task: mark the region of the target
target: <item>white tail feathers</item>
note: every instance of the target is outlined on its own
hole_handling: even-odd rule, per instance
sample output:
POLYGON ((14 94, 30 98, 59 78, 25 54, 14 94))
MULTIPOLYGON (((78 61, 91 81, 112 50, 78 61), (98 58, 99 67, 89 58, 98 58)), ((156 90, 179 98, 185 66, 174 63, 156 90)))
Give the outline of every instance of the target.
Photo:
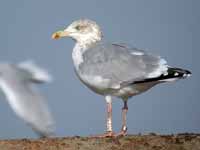
POLYGON ((26 70, 32 74, 32 78, 35 80, 42 82, 51 82, 52 80, 52 76, 44 69, 35 64, 33 61, 29 60, 27 61, 25 61, 18 64, 19 67, 25 70, 26 70))

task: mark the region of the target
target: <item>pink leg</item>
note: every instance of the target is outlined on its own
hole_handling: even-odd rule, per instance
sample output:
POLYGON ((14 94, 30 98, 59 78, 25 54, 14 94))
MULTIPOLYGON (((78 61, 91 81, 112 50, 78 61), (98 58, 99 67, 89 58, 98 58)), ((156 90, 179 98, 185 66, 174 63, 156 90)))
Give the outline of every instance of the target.
POLYGON ((125 136, 127 131, 127 123, 126 125, 127 120, 127 116, 128 108, 127 101, 124 101, 124 107, 122 109, 122 126, 121 131, 115 136, 125 136))
POLYGON ((112 129, 112 97, 110 96, 106 96, 105 99, 106 99, 107 111, 107 115, 106 119, 107 117, 106 124, 106 133, 105 133, 101 135, 97 135, 92 137, 111 137, 115 136, 112 129))
POLYGON ((122 119, 123 123, 122 121, 122 128, 121 130, 125 135, 127 131, 127 122, 126 124, 127 120, 127 116, 128 108, 127 101, 124 101, 124 107, 122 109, 122 119))
POLYGON ((107 125, 106 123, 107 127, 107 130, 105 131, 110 132, 112 132, 112 102, 107 102, 107 125))

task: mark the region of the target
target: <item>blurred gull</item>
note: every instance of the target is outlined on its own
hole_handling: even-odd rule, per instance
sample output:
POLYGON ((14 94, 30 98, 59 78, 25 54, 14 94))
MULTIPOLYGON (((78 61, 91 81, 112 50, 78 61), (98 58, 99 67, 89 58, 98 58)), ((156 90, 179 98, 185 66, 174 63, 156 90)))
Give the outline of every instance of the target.
POLYGON ((190 76, 191 73, 188 71, 183 69, 171 67, 167 65, 165 60, 158 56, 156 56, 142 50, 130 47, 124 44, 114 44, 102 41, 102 33, 99 26, 93 21, 86 19, 82 19, 73 22, 72 24, 68 26, 65 30, 56 32, 52 36, 52 38, 57 39, 63 37, 70 37, 76 41, 76 44, 73 50, 72 55, 76 73, 80 80, 88 87, 95 92, 104 96, 107 104, 107 132, 102 135, 98 135, 101 137, 123 135, 125 135, 127 130, 126 120, 126 116, 128 108, 127 103, 128 99, 133 96, 139 94, 146 91, 155 85, 159 83, 167 82, 172 81, 190 76), (112 130, 112 96, 118 97, 122 99, 124 103, 124 107, 122 109, 122 126, 121 130, 118 134, 114 134, 112 130))
POLYGON ((43 83, 51 81, 51 77, 50 76, 47 72, 30 61, 27 61, 19 64, 1 63, 0 66, 0 87, 3 91, 4 92, 9 104, 18 117, 19 117, 32 127, 33 130, 41 137, 47 137, 53 135, 54 131, 54 122, 50 113, 48 109, 48 107, 44 98, 34 86, 33 83, 43 83))

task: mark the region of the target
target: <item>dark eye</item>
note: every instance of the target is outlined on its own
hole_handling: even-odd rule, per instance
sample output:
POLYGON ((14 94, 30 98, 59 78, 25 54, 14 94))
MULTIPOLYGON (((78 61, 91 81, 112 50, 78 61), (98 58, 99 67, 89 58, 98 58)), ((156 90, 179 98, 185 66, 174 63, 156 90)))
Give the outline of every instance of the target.
POLYGON ((80 30, 81 28, 82 27, 78 25, 74 28, 77 30, 80 30))
POLYGON ((82 30, 86 28, 86 26, 82 25, 78 25, 74 28, 77 30, 82 30))

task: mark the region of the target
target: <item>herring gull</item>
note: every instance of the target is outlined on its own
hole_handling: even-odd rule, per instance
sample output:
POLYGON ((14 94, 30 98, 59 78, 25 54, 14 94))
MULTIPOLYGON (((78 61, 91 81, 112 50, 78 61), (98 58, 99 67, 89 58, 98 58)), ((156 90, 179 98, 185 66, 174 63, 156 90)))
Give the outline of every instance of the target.
POLYGON ((99 94, 104 96, 107 104, 107 129, 105 134, 98 136, 103 137, 110 136, 125 135, 127 131, 126 116, 128 109, 127 101, 131 97, 146 91, 157 84, 172 81, 179 79, 185 78, 191 75, 190 71, 183 69, 171 67, 167 64, 165 60, 159 56, 153 55, 143 50, 131 47, 125 44, 115 44, 103 41, 102 40, 102 33, 99 26, 93 21, 88 19, 81 19, 76 21, 75 21, 65 29, 61 31, 55 32, 52 36, 53 39, 58 39, 62 37, 70 37, 76 41, 75 47, 73 49, 72 56, 76 74, 81 81, 89 88, 93 91, 99 94), (123 101, 124 105, 122 109, 122 127, 120 133, 114 134, 112 128, 112 96, 120 97, 123 101))
POLYGON ((26 124, 30 125, 35 132, 41 137, 48 137, 53 135, 54 133, 54 122, 51 114, 49 110, 46 102, 44 98, 36 88, 33 84, 38 83, 43 83, 51 81, 51 77, 46 71, 35 64, 31 61, 26 61, 18 64, 6 63, 1 63, 0 66, 0 89, 4 92, 8 102, 10 106, 18 117, 22 119, 26 124))

